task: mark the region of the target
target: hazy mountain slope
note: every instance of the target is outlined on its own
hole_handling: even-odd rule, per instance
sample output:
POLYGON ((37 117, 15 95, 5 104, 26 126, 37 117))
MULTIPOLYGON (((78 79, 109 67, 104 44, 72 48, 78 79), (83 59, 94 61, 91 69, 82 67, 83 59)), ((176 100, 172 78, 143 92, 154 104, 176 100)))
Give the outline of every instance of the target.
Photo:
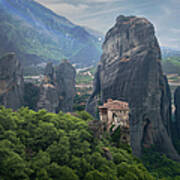
POLYGON ((91 65, 93 61, 97 62, 99 60, 101 52, 101 43, 98 38, 90 34, 83 28, 72 23, 64 17, 56 15, 56 14, 32 0, 0 0, 0 55, 8 51, 15 51, 18 57, 22 60, 23 64, 29 64, 50 61, 56 62, 63 58, 67 58, 71 60, 75 63, 84 66, 91 65), (90 47, 91 51, 88 51, 90 47))
POLYGON ((163 69, 166 74, 180 74, 180 50, 172 49, 174 48, 165 47, 161 47, 162 55, 163 59, 162 64, 163 69))
POLYGON ((104 34, 100 32, 95 30, 88 27, 84 27, 87 32, 92 35, 99 39, 99 41, 102 41, 103 43, 105 36, 104 34))
POLYGON ((177 56, 173 56, 175 57, 170 57, 163 59, 162 64, 163 69, 166 74, 180 74, 180 55, 179 57, 177 56))
POLYGON ((174 57, 180 57, 180 50, 172 49, 174 48, 165 47, 161 47, 162 55, 163 58, 174 57))

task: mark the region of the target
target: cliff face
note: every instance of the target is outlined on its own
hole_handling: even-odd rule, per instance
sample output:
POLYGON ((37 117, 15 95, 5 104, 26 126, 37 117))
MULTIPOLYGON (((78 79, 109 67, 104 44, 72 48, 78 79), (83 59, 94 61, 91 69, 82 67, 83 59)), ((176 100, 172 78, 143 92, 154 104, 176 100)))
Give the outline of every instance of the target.
POLYGON ((180 136, 180 87, 176 88, 174 95, 174 103, 176 108, 175 113, 175 118, 176 122, 175 123, 176 127, 176 131, 179 138, 180 136))
POLYGON ((54 68, 52 63, 48 63, 45 69, 44 74, 44 78, 40 86, 32 83, 27 83, 29 82, 24 83, 23 72, 21 66, 14 53, 10 53, 0 59, 0 105, 3 105, 8 108, 13 108, 11 109, 16 110, 22 106, 27 106, 32 109, 36 110, 43 109, 43 108, 50 112, 59 112, 60 110, 66 112, 71 112, 73 108, 73 99, 76 93, 75 86, 75 79, 76 73, 73 67, 68 61, 64 60, 58 67, 54 68))
POLYGON ((43 108, 50 112, 54 112, 55 113, 59 103, 59 100, 57 90, 56 84, 55 77, 54 67, 53 67, 52 63, 48 63, 45 69, 44 75, 44 79, 40 87, 40 91, 39 100, 37 104, 37 109, 43 109, 43 108))
POLYGON ((64 60, 56 69, 56 79, 57 85, 58 95, 60 99, 59 102, 58 111, 61 110, 65 112, 71 112, 73 107, 73 99, 76 93, 75 84, 75 79, 76 73, 75 69, 68 61, 64 60))
POLYGON ((161 57, 160 49, 154 32, 154 27, 149 21, 144 18, 118 16, 115 26, 107 33, 103 47, 103 54, 96 73, 94 83, 94 91, 87 104, 87 111, 94 115, 97 107, 98 97, 100 97, 103 104, 109 98, 126 101, 128 102, 131 110, 130 117, 131 146, 135 155, 140 156, 142 151, 143 147, 149 147, 153 144, 157 145, 159 149, 173 159, 177 159, 179 158, 172 144, 170 134, 171 97, 166 77, 163 74, 160 61, 161 57))
POLYGON ((55 68, 53 67, 52 63, 48 63, 45 69, 44 75, 44 79, 40 87, 40 96, 37 105, 37 109, 41 109, 43 108, 50 112, 59 112, 60 110, 64 112, 71 112, 73 107, 73 99, 75 95, 76 91, 75 90, 75 77, 76 73, 74 68, 73 68, 71 64, 66 61, 63 61, 60 65, 55 68))
POLYGON ((0 59, 0 105, 3 105, 8 108, 13 108, 11 109, 16 110, 22 106, 23 106, 24 86, 23 72, 19 62, 16 58, 15 54, 13 53, 9 53, 0 59))

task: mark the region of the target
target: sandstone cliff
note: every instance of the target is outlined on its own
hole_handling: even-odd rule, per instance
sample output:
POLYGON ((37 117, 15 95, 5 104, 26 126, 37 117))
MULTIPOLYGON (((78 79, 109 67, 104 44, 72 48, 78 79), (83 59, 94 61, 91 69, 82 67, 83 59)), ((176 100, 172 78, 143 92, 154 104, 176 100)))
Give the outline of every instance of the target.
POLYGON ((103 46, 103 54, 98 66, 94 82, 94 91, 87 104, 87 111, 94 115, 95 115, 98 100, 100 96, 101 103, 104 103, 109 98, 126 101, 128 102, 131 110, 130 117, 130 124, 131 144, 134 155, 140 156, 144 147, 149 147, 154 144, 163 152, 170 157, 177 160, 179 158, 171 142, 170 122, 171 118, 171 98, 169 88, 166 77, 163 74, 160 61, 161 61, 161 55, 159 46, 155 34, 153 25, 145 18, 138 18, 133 16, 129 17, 119 16, 114 27, 106 34, 105 40, 103 46))
POLYGON ((0 61, 0 105, 3 105, 8 108, 13 108, 11 109, 16 110, 22 106, 23 106, 24 89, 24 85, 23 72, 21 66, 14 53, 9 53, 1 58, 0 61))

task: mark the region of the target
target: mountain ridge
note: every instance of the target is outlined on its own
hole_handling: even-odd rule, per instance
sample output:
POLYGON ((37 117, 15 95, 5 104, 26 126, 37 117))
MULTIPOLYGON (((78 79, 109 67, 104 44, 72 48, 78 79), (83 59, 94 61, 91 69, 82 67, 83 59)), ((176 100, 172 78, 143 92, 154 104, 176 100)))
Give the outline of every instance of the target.
POLYGON ((23 64, 26 65, 38 64, 42 62, 50 61, 56 63, 61 59, 65 58, 69 59, 71 63, 76 64, 80 66, 87 66, 92 64, 91 60, 92 61, 98 61, 100 57, 101 53, 101 44, 96 37, 89 33, 82 27, 74 24, 66 18, 62 16, 56 14, 52 11, 32 0, 24 1, 26 0, 18 0, 14 1, 6 0, 0 0, 0 21, 0 28, 1 32, 0 39, 4 41, 0 45, 0 54, 2 54, 11 51, 15 51, 19 59, 22 59, 23 64))

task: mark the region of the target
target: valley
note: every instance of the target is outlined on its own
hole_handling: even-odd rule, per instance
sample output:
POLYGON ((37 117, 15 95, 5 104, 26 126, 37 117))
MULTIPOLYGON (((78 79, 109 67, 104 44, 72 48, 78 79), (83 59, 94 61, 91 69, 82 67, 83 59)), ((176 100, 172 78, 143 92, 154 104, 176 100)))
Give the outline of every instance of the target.
MULTIPOLYGON (((178 42, 175 36, 180 30, 169 26, 166 32, 162 32, 164 15, 154 20, 148 16, 136 16, 138 11, 132 11, 132 6, 125 13, 117 14, 115 22, 111 18, 115 15, 114 11, 126 9, 126 5, 131 5, 136 1, 77 1, 8 0, 0 0, 0 180, 146 180, 180 180, 180 52, 178 48, 178 42), (93 29, 105 29, 109 25, 106 35, 93 29), (160 46, 166 38, 166 46, 160 46), (99 8, 106 2, 105 9, 99 8), (68 20, 73 13, 73 21, 68 20), (80 25, 73 22, 81 22, 80 25), (122 6, 118 8, 119 2, 122 6)), ((170 17, 171 11, 165 8, 166 1, 161 10, 161 16, 165 10, 170 17)), ((142 3, 140 8, 150 5, 142 3)), ((173 14, 178 13, 173 8, 173 14)), ((149 13, 155 9, 155 6, 149 13)))
POLYGON ((76 64, 77 67, 89 66, 93 63, 97 63, 101 53, 101 40, 99 40, 99 37, 93 35, 93 33, 90 34, 86 29, 80 26, 76 25, 71 22, 66 18, 62 16, 59 16, 50 10, 42 6, 38 3, 34 1, 18 0, 14 1, 10 0, 0 0, 0 29, 1 33, 0 54, 4 54, 12 51, 16 53, 22 64, 29 69, 31 66, 31 70, 35 69, 37 65, 43 63, 52 62, 58 64, 62 58, 66 58, 70 60, 72 64, 76 64))

